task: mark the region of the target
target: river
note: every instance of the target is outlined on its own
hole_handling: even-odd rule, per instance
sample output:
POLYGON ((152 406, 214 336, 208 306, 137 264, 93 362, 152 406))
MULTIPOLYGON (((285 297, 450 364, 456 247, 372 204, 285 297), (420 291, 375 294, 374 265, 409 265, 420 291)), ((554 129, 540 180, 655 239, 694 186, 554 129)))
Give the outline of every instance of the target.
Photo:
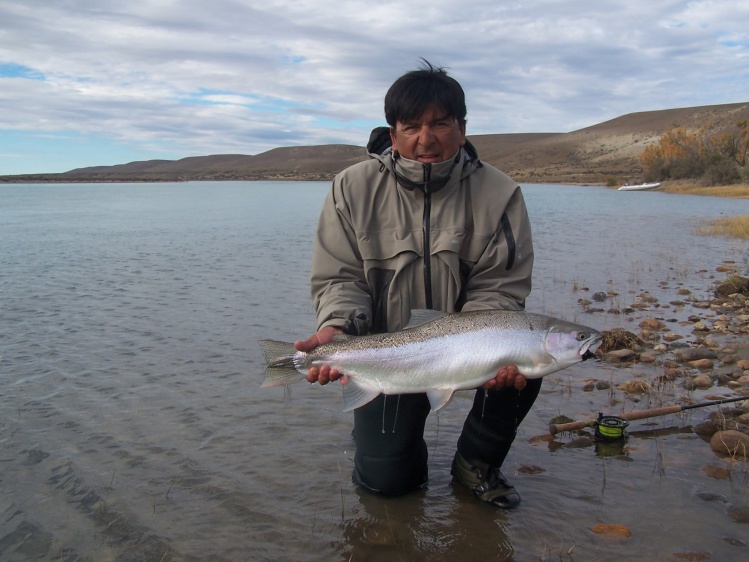
MULTIPOLYGON (((632 424, 625 448, 612 456, 592 446, 576 446, 573 435, 560 436, 554 445, 534 439, 558 413, 576 418, 601 409, 648 407, 616 389, 582 392, 585 380, 617 381, 657 375, 658 366, 622 368, 590 361, 547 378, 537 402, 523 425, 503 470, 524 498, 520 508, 506 513, 481 505, 452 481, 448 469, 472 394, 462 391, 439 415, 429 416, 426 437, 430 453, 429 489, 400 498, 382 498, 360 492, 352 484, 352 415, 341 411, 340 388, 296 385, 289 396, 279 389, 259 389, 263 370, 258 338, 299 339, 315 330, 308 285, 313 234, 328 183, 254 182, 161 184, 0 185, 0 557, 4 560, 534 560, 664 560, 680 553, 706 553, 713 561, 749 558, 749 527, 730 516, 731 506, 747 506, 747 466, 731 466, 729 479, 708 477, 705 466, 725 466, 690 429, 708 410, 632 424), (596 524, 624 525, 633 537, 604 537, 591 531, 596 524)), ((638 321, 653 315, 673 320, 689 342, 691 332, 682 321, 694 310, 668 305, 688 290, 694 298, 707 298, 725 263, 749 273, 748 242, 695 234, 696 226, 720 216, 749 213, 749 201, 638 192, 624 193, 599 187, 523 185, 533 227, 536 256, 534 287, 526 308, 607 329, 620 326, 636 331, 638 321), (578 301, 599 292, 610 293, 605 309, 631 305, 643 291, 651 291, 660 307, 631 314, 586 313, 578 301)), ((677 400, 687 392, 674 386, 644 401, 677 400)))

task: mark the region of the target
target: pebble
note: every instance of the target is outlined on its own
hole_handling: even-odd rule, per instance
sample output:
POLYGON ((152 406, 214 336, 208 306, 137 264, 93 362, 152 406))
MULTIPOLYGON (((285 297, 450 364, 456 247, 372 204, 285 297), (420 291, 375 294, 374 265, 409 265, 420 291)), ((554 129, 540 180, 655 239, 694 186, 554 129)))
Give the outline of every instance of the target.
POLYGON ((689 361, 688 364, 694 368, 699 369, 713 369, 713 362, 709 359, 705 358, 703 359, 698 359, 693 361, 689 361))
POLYGON ((703 389, 707 389, 713 387, 713 380, 707 374, 702 374, 697 376, 692 379, 694 383, 696 388, 703 389))
POLYGON ((715 452, 728 455, 734 458, 741 459, 749 459, 749 436, 737 430, 726 430, 715 433, 710 440, 710 446, 715 452))
POLYGON ((636 353, 629 349, 621 349, 608 352, 605 356, 606 360, 614 362, 621 362, 633 360, 636 358, 636 353))
POLYGON ((592 531, 597 534, 609 536, 627 537, 631 537, 633 535, 627 526, 616 524, 597 524, 593 526, 592 531))
POLYGON ((728 510, 728 515, 738 523, 749 524, 749 507, 743 506, 731 506, 728 510))
POLYGON ((650 318, 651 319, 646 319, 639 323, 639 328, 646 328, 652 330, 656 330, 661 331, 667 328, 664 323, 656 319, 650 318))
POLYGON ((693 348, 684 348, 676 350, 674 353, 680 361, 687 362, 702 359, 717 359, 717 354, 714 350, 702 347, 695 347, 693 348))
POLYGON ((728 478, 730 473, 725 467, 712 465, 707 466, 703 467, 703 471, 708 477, 719 480, 724 480, 728 478))

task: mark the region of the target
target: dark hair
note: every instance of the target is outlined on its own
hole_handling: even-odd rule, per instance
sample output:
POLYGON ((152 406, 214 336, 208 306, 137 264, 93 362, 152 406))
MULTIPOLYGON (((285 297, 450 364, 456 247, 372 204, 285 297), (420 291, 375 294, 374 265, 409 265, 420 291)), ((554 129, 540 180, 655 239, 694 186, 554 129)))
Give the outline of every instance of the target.
POLYGON ((465 94, 459 83, 447 74, 443 68, 434 66, 426 60, 422 58, 423 63, 420 69, 408 72, 396 80, 389 89, 386 95, 384 104, 386 121, 391 127, 395 127, 397 120, 402 122, 418 119, 429 106, 435 106, 445 111, 448 117, 455 117, 461 125, 465 123, 466 115, 465 94))

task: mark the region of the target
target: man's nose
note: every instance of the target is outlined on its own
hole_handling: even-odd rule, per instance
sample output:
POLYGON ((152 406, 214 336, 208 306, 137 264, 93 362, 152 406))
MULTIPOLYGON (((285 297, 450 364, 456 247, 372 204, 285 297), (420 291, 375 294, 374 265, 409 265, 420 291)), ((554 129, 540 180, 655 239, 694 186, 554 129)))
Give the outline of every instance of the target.
POLYGON ((436 136, 433 129, 430 125, 424 124, 421 128, 419 132, 419 144, 426 145, 430 143, 434 140, 436 136))

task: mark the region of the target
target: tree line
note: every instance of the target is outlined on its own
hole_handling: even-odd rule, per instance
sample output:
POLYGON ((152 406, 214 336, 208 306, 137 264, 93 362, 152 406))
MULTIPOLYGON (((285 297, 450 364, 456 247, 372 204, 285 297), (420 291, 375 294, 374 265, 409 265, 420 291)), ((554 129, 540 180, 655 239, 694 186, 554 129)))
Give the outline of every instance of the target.
POLYGON ((659 181, 671 179, 693 179, 700 180, 707 185, 726 185, 743 182, 749 184, 749 170, 747 166, 747 157, 749 153, 749 122, 742 120, 729 132, 711 133, 705 128, 692 135, 682 128, 676 128, 664 133, 658 144, 647 146, 640 157, 645 181, 659 181))

